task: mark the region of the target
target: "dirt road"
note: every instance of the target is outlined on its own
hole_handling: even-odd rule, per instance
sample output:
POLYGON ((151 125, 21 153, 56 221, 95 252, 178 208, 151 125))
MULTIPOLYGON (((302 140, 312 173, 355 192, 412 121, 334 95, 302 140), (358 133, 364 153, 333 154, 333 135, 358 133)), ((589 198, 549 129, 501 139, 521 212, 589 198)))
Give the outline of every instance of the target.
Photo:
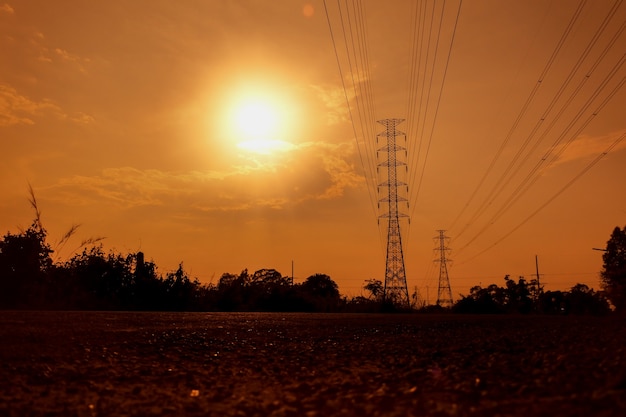
POLYGON ((321 416, 611 416, 626 415, 626 320, 611 318, 473 316, 292 314, 268 313, 140 313, 106 312, 0 312, 0 416, 321 416))

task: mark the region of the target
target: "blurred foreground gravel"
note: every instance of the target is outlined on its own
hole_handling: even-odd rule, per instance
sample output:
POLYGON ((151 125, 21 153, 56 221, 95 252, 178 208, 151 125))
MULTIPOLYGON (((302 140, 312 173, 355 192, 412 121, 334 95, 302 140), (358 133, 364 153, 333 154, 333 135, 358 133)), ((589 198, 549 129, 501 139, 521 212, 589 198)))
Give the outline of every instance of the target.
POLYGON ((613 318, 522 316, 386 315, 260 313, 21 312, 0 312, 0 416, 373 416, 626 416, 626 319, 613 318))

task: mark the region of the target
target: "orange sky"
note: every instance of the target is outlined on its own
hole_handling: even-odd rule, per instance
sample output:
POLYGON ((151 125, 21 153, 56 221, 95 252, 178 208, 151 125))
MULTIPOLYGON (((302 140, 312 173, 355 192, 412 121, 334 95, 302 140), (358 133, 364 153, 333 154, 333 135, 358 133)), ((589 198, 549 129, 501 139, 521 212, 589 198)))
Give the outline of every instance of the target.
MULTIPOLYGON (((533 277, 536 254, 546 289, 568 289, 579 281, 597 289, 602 254, 590 248, 604 246, 614 226, 626 226, 626 140, 619 142, 581 177, 576 177, 626 132, 624 75, 625 36, 620 27, 626 20, 626 4, 619 7, 587 52, 613 1, 587 1, 544 77, 540 76, 579 5, 578 0, 463 1, 455 33, 453 29, 459 2, 446 2, 446 10, 416 9, 416 1, 342 2, 328 1, 328 23, 323 2, 242 0, 238 1, 0 1, 0 138, 2 146, 0 232, 28 226, 34 215, 28 205, 28 182, 33 186, 53 245, 72 224, 80 224, 73 247, 88 237, 105 236, 105 248, 123 252, 142 250, 166 273, 183 261, 186 270, 203 282, 216 281, 222 273, 273 267, 288 276, 294 260, 296 283, 317 272, 331 275, 345 295, 359 295, 364 279, 385 277, 385 230, 380 230, 363 163, 364 137, 356 113, 359 102, 373 105, 366 127, 383 118, 404 118, 411 151, 421 151, 410 167, 422 180, 417 197, 411 200, 411 225, 403 236, 408 286, 435 300, 438 266, 433 265, 436 229, 445 229, 451 238, 449 274, 454 297, 476 284, 502 283, 504 275, 533 277), (413 62, 415 17, 433 15, 442 22, 437 53, 430 82, 421 85, 414 71, 432 67, 413 62), (367 59, 348 61, 351 23, 362 24, 367 59), (543 169, 530 188, 499 216, 493 217, 538 162, 543 169), (410 110, 409 101, 424 94, 430 97, 428 111, 410 110), (454 41, 435 120, 435 110, 453 32, 454 41), (540 164, 553 143, 559 145, 551 164, 540 164), (503 176, 512 160, 515 175, 509 181, 503 176), (355 87, 372 86, 369 100, 355 87), (558 95, 573 68, 578 68, 563 91, 558 95), (487 201, 483 215, 472 216, 487 201), (534 88, 536 93, 522 112, 534 88)), ((56 255, 60 261, 72 256, 70 243, 56 255)))

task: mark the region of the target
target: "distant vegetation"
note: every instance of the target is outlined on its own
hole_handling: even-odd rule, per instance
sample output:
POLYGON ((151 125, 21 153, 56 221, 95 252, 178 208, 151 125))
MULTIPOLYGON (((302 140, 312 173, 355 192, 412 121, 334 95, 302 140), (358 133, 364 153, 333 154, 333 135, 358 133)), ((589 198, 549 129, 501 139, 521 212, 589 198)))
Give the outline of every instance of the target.
MULTIPOLYGON (((100 243, 101 238, 85 240, 67 261, 53 260, 54 251, 47 241, 47 233, 41 222, 36 202, 31 192, 31 203, 37 215, 30 228, 15 234, 9 232, 0 239, 0 309, 140 310, 163 311, 288 311, 311 312, 369 312, 398 311, 398 307, 385 304, 383 282, 372 279, 365 281, 363 288, 365 295, 351 298, 341 296, 337 284, 326 274, 314 274, 299 284, 274 269, 262 269, 250 274, 246 269, 238 274, 224 273, 217 283, 203 283, 189 277, 181 263, 176 271, 159 274, 155 263, 145 260, 142 252, 123 254, 111 252, 105 253, 100 243)), ((585 314, 602 315, 611 312, 611 305, 618 311, 624 311, 626 280, 626 226, 623 231, 617 226, 608 242, 603 259, 602 284, 604 291, 595 291, 583 284, 578 284, 568 291, 545 291, 534 281, 526 282, 522 276, 517 281, 506 275, 504 288, 494 284, 485 287, 475 286, 450 309, 421 305, 415 294, 411 311, 492 314, 512 313, 517 314, 585 314)), ((76 229, 74 225, 58 244, 64 245, 76 229)))
POLYGON ((535 313, 550 314, 580 314, 603 315, 609 313, 610 307, 604 293, 595 291, 584 284, 577 284, 568 291, 543 291, 543 288, 537 286, 534 280, 528 284, 522 276, 516 281, 506 276, 504 288, 493 284, 485 288, 478 286, 471 288, 469 295, 463 297, 454 304, 452 312, 461 313, 496 314, 506 313, 521 314, 535 313))
POLYGON ((263 269, 250 274, 245 269, 239 275, 224 273, 217 284, 202 284, 196 279, 191 279, 180 264, 177 270, 161 275, 157 273, 157 266, 152 262, 145 261, 143 253, 139 252, 125 255, 112 252, 106 254, 100 245, 85 248, 65 262, 53 262, 51 256, 53 251, 46 241, 46 230, 36 221, 26 230, 17 234, 7 233, 0 242, 0 308, 9 309, 149 310, 156 311, 338 311, 342 302, 336 283, 328 275, 317 274, 310 277, 300 284, 293 284, 291 280, 272 269, 263 269))

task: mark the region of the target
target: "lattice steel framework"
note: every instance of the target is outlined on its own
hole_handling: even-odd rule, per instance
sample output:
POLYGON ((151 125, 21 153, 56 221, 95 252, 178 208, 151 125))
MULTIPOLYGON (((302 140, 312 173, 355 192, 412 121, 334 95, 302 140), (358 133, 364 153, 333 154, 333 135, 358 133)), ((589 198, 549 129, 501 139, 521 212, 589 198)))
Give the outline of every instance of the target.
POLYGON ((449 260, 446 255, 449 250, 445 243, 448 238, 445 234, 445 230, 437 230, 439 242, 438 248, 439 254, 439 259, 435 261, 438 262, 440 267, 440 268, 437 299, 436 304, 443 307, 452 307, 453 303, 451 288, 448 274, 447 263, 449 260))
POLYGON ((379 199, 379 204, 388 209, 379 218, 387 221, 387 246, 385 279, 383 296, 385 301, 398 306, 409 307, 409 299, 402 244, 402 239, 400 221, 404 219, 408 220, 408 215, 399 211, 399 205, 404 203, 408 208, 407 189, 407 183, 400 180, 399 176, 406 176, 407 170, 407 163, 397 156, 400 151, 406 158, 406 147, 398 145, 398 137, 403 137, 406 143, 406 135, 395 128, 405 119, 386 119, 377 121, 387 129, 376 136, 381 137, 386 137, 386 145, 377 149, 377 154, 386 153, 384 160, 378 164, 378 170, 381 181, 378 185, 379 194, 386 189, 385 197, 379 199), (399 170, 399 166, 405 169, 399 170))

